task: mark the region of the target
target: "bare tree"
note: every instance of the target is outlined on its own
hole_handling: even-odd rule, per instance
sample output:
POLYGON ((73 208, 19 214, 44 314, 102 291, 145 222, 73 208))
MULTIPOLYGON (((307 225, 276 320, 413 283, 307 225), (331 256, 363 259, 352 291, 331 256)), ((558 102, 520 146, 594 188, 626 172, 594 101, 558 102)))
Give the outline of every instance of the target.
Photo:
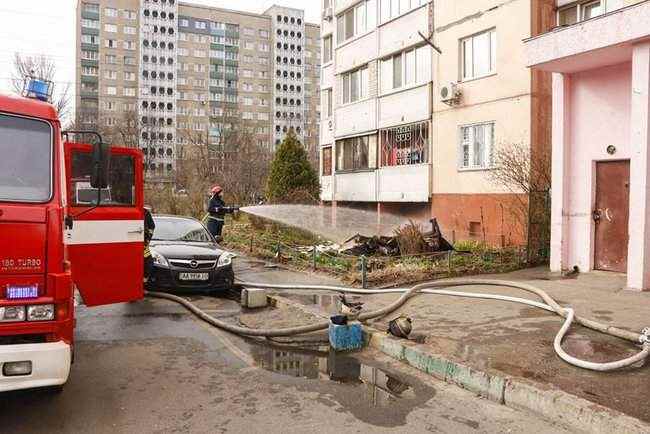
POLYGON ((490 173, 491 182, 515 194, 516 202, 510 211, 523 228, 527 228, 527 237, 529 249, 529 259, 531 255, 536 257, 541 249, 545 249, 550 241, 550 199, 549 195, 551 186, 551 161, 550 150, 545 146, 537 147, 535 153, 531 154, 530 146, 518 143, 516 144, 502 145, 497 148, 494 155, 495 168, 490 173))
POLYGON ((50 58, 44 55, 30 56, 25 56, 15 52, 14 59, 14 70, 12 74, 12 82, 14 90, 18 93, 22 92, 25 81, 28 77, 33 77, 38 79, 53 82, 52 87, 53 103, 61 120, 68 117, 71 107, 70 83, 61 83, 59 86, 55 80, 56 70, 56 63, 50 58))

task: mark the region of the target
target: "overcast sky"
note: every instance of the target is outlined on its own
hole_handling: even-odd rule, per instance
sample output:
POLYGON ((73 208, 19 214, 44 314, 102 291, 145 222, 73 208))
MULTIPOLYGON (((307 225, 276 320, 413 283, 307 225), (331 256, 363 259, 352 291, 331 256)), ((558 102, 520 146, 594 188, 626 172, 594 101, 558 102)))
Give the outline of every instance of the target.
MULTIPOLYGON (((75 77, 75 14, 76 0, 29 0, 9 1, 5 0, 0 3, 0 92, 6 93, 11 90, 12 63, 15 52, 33 55, 45 54, 57 62, 57 81, 74 83, 75 77)), ((320 23, 319 12, 320 0, 189 0, 190 3, 261 13, 273 4, 305 9, 306 21, 314 23, 320 23)))

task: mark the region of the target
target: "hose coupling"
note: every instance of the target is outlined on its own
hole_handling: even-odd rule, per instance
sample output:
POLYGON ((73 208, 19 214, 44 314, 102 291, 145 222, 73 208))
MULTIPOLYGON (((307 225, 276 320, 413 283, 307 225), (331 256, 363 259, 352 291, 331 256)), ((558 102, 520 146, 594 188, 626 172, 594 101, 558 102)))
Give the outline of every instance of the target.
POLYGON ((645 327, 641 332, 641 334, 639 338, 640 343, 645 344, 650 344, 650 327, 645 327))

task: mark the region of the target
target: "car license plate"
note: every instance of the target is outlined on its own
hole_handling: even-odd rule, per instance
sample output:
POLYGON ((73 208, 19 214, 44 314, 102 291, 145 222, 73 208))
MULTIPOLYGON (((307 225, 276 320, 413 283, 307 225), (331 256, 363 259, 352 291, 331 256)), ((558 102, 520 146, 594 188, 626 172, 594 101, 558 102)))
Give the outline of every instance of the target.
POLYGON ((179 279, 181 280, 190 281, 204 281, 209 280, 209 273, 180 273, 179 275, 179 279))
POLYGON ((16 286, 8 285, 6 293, 6 299, 10 300, 23 299, 30 299, 38 297, 38 285, 20 286, 16 286))

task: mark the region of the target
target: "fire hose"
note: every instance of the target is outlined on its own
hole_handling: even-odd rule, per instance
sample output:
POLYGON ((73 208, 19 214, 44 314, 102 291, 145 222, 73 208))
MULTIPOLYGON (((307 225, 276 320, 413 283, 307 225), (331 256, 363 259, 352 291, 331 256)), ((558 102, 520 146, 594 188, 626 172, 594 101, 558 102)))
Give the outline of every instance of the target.
MULTIPOLYGON (((569 364, 585 369, 599 371, 611 371, 627 367, 643 361, 650 355, 650 328, 646 328, 640 334, 601 323, 575 315, 574 309, 560 306, 550 295, 541 289, 527 283, 499 280, 465 279, 440 280, 421 283, 409 288, 375 289, 362 289, 342 286, 293 284, 274 284, 238 281, 242 287, 284 290, 332 291, 346 294, 366 295, 381 294, 401 294, 399 298, 386 306, 377 310, 360 314, 357 320, 364 321, 385 316, 400 308, 416 295, 427 294, 504 301, 522 304, 542 309, 566 318, 554 341, 554 349, 560 358, 569 364), (562 343, 569 329, 574 322, 593 330, 629 341, 641 346, 641 351, 630 357, 613 362, 599 363, 582 360, 568 354, 562 347, 562 343), (526 291, 534 294, 541 298, 542 302, 523 298, 494 294, 454 291, 447 288, 475 285, 507 287, 526 291)), ((330 323, 326 321, 308 325, 273 329, 255 329, 234 325, 212 317, 184 298, 166 293, 147 291, 146 295, 150 297, 164 299, 179 303, 202 320, 214 326, 235 334, 253 337, 283 337, 304 334, 327 329, 330 323)))

